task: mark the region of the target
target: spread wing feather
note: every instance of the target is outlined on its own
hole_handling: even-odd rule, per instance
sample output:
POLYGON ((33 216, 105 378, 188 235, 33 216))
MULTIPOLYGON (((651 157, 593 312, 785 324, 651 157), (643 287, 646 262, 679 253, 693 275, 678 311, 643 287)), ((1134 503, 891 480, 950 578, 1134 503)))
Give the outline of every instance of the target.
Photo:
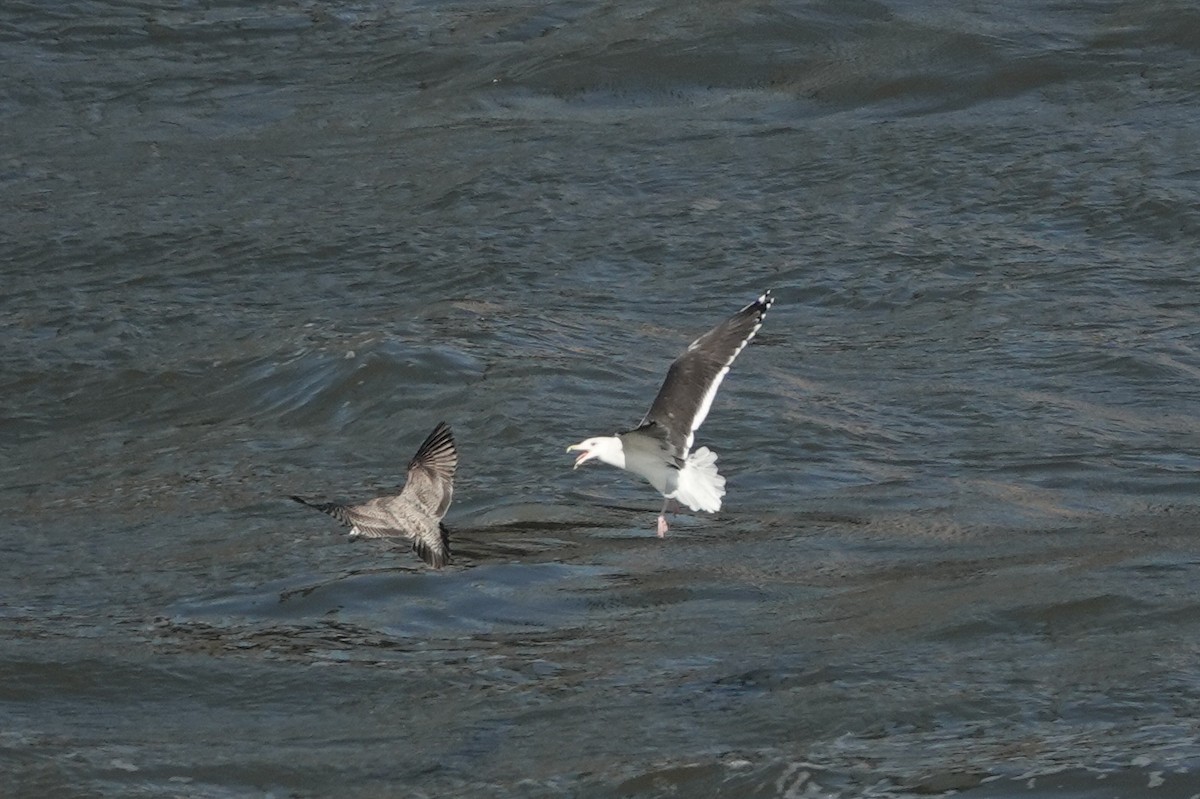
POLYGON ((412 503, 438 521, 444 516, 452 501, 454 477, 458 461, 458 456, 450 427, 444 422, 440 422, 425 440, 409 464, 407 481, 396 501, 403 503, 412 503))
POLYGON ((431 536, 429 541, 420 536, 415 538, 413 544, 413 551, 428 564, 436 568, 441 568, 449 562, 451 554, 448 529, 439 522, 437 536, 431 536))
POLYGON ((673 362, 659 391, 640 427, 653 424, 666 431, 667 439, 675 457, 685 459, 691 448, 695 432, 705 420, 720 385, 733 362, 761 327, 765 315, 774 301, 770 290, 720 324, 691 343, 685 352, 673 362))
POLYGON ((427 563, 439 568, 447 563, 450 557, 449 534, 441 520, 451 503, 458 458, 451 430, 445 422, 440 422, 425 440, 409 464, 406 482, 399 495, 372 499, 363 504, 351 506, 335 503, 316 503, 297 496, 290 497, 295 501, 325 513, 366 537, 406 537, 412 539, 414 551, 427 563))
POLYGON ((315 503, 298 496, 290 496, 294 501, 328 514, 347 527, 356 528, 364 537, 385 537, 403 534, 402 530, 397 530, 388 513, 379 507, 380 499, 372 500, 362 505, 349 506, 331 502, 327 503, 315 503))

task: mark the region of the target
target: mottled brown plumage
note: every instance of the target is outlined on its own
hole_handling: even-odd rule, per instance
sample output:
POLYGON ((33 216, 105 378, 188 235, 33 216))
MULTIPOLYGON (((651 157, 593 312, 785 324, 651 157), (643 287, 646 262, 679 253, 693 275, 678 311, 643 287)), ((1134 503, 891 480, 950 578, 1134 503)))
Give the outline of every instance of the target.
POLYGON ((458 458, 450 427, 442 421, 425 440, 408 466, 406 482, 399 495, 374 498, 362 504, 351 506, 334 503, 315 503, 297 496, 290 497, 295 501, 326 513, 352 529, 349 535, 376 538, 404 537, 412 541, 414 551, 427 563, 438 569, 450 561, 449 533, 441 522, 451 503, 454 479, 458 458))

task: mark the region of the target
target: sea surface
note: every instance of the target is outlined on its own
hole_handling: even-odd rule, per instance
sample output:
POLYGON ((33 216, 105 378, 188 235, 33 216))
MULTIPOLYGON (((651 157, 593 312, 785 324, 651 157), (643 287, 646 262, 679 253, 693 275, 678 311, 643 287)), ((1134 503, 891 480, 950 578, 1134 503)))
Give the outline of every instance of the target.
POLYGON ((16 0, 0 4, 0 761, 0 797, 32 797, 584 797, 1091 799, 1200 796, 1200 9, 1193 2, 713 2, 327 2, 16 0), (665 541, 652 534, 661 498, 639 479, 600 464, 574 470, 565 445, 638 424, 673 358, 693 339, 770 287, 778 299, 758 337, 739 357, 696 441, 717 451, 729 491, 718 514, 678 514, 665 541), (360 540, 287 496, 356 501, 395 490, 418 443, 443 418, 453 426, 462 458, 449 523, 456 563, 434 572, 399 544, 360 540))

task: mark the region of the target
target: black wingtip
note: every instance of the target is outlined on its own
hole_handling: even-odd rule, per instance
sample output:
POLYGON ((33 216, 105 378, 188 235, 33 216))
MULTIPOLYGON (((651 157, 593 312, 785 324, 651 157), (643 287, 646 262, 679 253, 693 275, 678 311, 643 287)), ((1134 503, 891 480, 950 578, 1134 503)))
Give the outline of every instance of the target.
POLYGON ((759 326, 761 326, 766 315, 773 305, 775 300, 772 289, 767 289, 754 301, 738 312, 735 316, 751 314, 757 323, 753 331, 750 335, 750 339, 756 334, 759 326))

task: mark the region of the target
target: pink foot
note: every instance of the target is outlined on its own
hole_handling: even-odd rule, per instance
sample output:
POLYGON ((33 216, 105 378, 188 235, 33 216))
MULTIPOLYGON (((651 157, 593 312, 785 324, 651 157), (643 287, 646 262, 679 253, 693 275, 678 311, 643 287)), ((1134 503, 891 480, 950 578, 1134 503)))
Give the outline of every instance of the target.
POLYGON ((668 529, 668 524, 664 515, 659 515, 657 523, 657 536, 660 538, 664 538, 668 529))

